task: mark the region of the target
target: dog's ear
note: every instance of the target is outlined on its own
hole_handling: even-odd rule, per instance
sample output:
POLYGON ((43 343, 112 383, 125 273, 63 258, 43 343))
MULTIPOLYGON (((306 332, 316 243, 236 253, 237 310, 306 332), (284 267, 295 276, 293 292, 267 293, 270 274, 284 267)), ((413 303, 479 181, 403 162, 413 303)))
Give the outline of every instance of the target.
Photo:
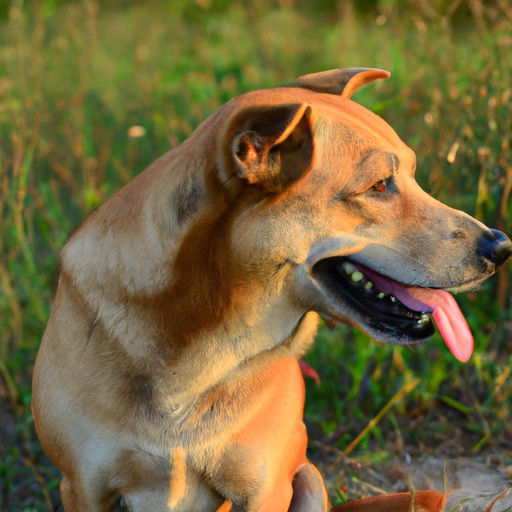
POLYGON ((294 81, 290 86, 303 88, 317 92, 340 95, 345 98, 349 99, 357 89, 370 82, 379 79, 387 79, 391 75, 388 71, 380 69, 368 68, 346 68, 327 71, 303 76, 294 81))
MULTIPOLYGON (((271 192, 279 193, 283 191, 309 168, 313 155, 313 146, 311 128, 311 108, 306 104, 293 104, 287 105, 250 107, 239 112, 231 122, 226 137, 225 144, 230 142, 230 154, 228 159, 233 163, 236 175, 252 185, 258 185, 271 192)), ((230 180, 228 176, 223 176, 225 182, 230 180)))

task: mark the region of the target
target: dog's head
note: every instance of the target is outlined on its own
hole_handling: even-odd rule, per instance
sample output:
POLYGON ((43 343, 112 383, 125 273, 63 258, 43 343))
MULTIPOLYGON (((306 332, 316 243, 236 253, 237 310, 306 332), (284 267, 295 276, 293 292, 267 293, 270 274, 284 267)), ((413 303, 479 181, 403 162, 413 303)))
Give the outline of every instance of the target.
POLYGON ((463 317, 451 296, 442 289, 464 290, 477 285, 496 271, 512 254, 512 244, 503 233, 490 229, 464 213, 445 206, 424 192, 415 181, 416 156, 381 118, 349 99, 359 86, 372 80, 390 76, 386 71, 357 68, 321 73, 300 78, 290 86, 250 93, 236 99, 230 108, 230 118, 220 136, 219 168, 222 182, 243 211, 232 232, 233 250, 246 269, 258 268, 274 274, 292 268, 294 294, 306 310, 316 310, 323 318, 354 324, 378 341, 403 344, 425 341, 434 333, 433 315, 445 340, 455 356, 462 360, 469 358, 472 348, 472 337, 463 317))

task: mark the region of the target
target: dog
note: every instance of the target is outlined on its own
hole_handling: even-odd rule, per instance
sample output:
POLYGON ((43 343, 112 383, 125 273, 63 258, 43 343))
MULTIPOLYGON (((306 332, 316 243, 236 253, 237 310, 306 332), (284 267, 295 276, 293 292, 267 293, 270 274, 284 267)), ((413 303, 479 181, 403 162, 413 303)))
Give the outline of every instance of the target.
POLYGON ((61 252, 59 282, 49 322, 38 353, 33 380, 33 412, 38 435, 49 458, 62 473, 61 496, 65 511, 223 511, 324 512, 330 507, 321 475, 306 457, 307 436, 303 422, 304 385, 298 362, 314 340, 319 318, 352 324, 382 343, 409 344, 427 341, 434 331, 433 315, 450 350, 461 360, 469 358, 473 346, 470 331, 447 288, 459 291, 474 287, 495 272, 511 255, 512 245, 506 236, 432 198, 415 183, 415 155, 384 120, 350 99, 354 91, 372 80, 389 78, 388 71, 354 67, 307 75, 286 86, 250 92, 232 99, 198 127, 185 142, 165 154, 113 196, 80 227, 61 252))

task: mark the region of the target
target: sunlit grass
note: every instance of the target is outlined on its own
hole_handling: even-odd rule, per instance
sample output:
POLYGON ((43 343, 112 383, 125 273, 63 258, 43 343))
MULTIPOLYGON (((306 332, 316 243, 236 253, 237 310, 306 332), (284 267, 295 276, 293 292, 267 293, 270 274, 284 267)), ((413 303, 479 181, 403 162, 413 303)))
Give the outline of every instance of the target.
MULTIPOLYGON (((176 2, 176 10, 151 4, 108 10, 86 0, 57 7, 54 2, 42 2, 26 9, 14 1, 9 20, 0 24, 0 383, 0 389, 17 413, 19 443, 0 466, 0 479, 9 490, 19 478, 17 460, 33 461, 21 467, 55 486, 55 477, 30 437, 30 377, 36 350, 48 317, 58 274, 57 254, 70 235, 95 208, 161 154, 182 141, 226 100, 247 90, 284 83, 300 75, 329 68, 359 66, 380 67, 393 71, 390 81, 374 83, 357 92, 354 98, 384 117, 418 154, 418 178, 424 187, 446 203, 462 209, 494 227, 512 232, 512 206, 509 197, 512 186, 512 56, 511 21, 504 12, 475 33, 474 26, 456 31, 447 23, 417 18, 371 17, 363 23, 348 10, 343 20, 321 18, 284 6, 253 2, 242 8, 237 2, 220 13, 176 2)), ((409 427, 436 417, 432 404, 443 404, 443 414, 466 429, 473 454, 498 447, 511 451, 511 372, 512 326, 509 273, 506 269, 477 291, 458 298, 476 337, 476 354, 466 366, 455 361, 438 337, 425 347, 405 348, 380 347, 346 327, 332 332, 322 326, 315 347, 307 358, 324 380, 318 388, 308 383, 307 419, 322 432, 315 437, 336 439, 334 445, 342 452, 398 392, 420 376, 421 380, 361 441, 354 452, 388 450, 389 434, 401 430, 406 442, 427 445, 426 433, 409 427)), ((45 493, 33 491, 34 500, 44 509, 45 493)), ((20 495, 16 506, 32 501, 20 495)))

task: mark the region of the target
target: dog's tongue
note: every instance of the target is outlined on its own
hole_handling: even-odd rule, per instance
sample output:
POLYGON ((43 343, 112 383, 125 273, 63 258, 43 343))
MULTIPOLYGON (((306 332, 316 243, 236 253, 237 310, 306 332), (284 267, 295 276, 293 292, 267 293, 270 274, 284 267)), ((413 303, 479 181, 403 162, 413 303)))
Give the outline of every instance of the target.
POLYGON ((472 353, 474 344, 473 337, 468 325, 457 303, 451 294, 443 290, 416 287, 408 288, 398 286, 394 291, 395 296, 409 308, 418 311, 423 311, 427 310, 432 311, 433 316, 439 330, 446 344, 454 356, 462 362, 468 361, 472 353))
POLYGON ((438 328, 446 344, 454 356, 462 362, 468 361, 472 353, 474 344, 473 337, 468 325, 453 296, 444 290, 416 287, 405 287, 391 280, 366 268, 362 271, 367 274, 382 293, 393 295, 410 309, 421 312, 426 311, 432 313, 438 328))

